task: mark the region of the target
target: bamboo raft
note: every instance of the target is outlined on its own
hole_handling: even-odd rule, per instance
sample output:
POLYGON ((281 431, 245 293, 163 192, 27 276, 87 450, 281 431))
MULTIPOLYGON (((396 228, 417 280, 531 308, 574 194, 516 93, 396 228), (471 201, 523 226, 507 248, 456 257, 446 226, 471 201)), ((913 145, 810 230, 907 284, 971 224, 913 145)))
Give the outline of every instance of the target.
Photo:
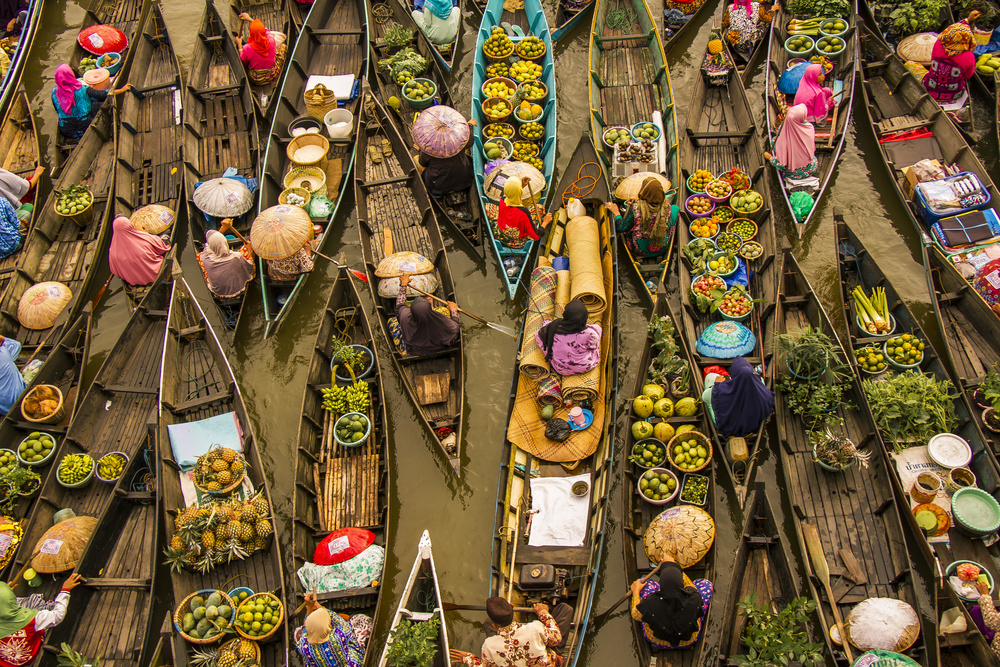
MULTIPOLYGON (((247 78, 247 82, 254 107, 263 119, 268 119, 273 114, 278 97, 276 93, 288 67, 295 43, 299 25, 292 23, 290 11, 287 5, 290 0, 229 0, 231 32, 238 36, 243 36, 245 45, 249 26, 245 32, 238 14, 247 13, 253 19, 260 20, 268 30, 283 33, 286 37, 286 57, 280 74, 274 81, 261 85, 253 83, 247 78)), ((243 70, 244 75, 248 77, 248 71, 239 59, 237 54, 236 71, 243 70)), ((225 34, 226 30, 223 25, 221 33, 225 34)))
MULTIPOLYGON (((274 510, 265 476, 258 443, 232 369, 213 330, 183 277, 176 274, 173 283, 159 384, 158 426, 156 433, 160 473, 160 489, 166 537, 173 535, 176 512, 189 505, 182 491, 179 466, 173 455, 168 428, 173 425, 189 423, 231 413, 238 423, 247 476, 255 494, 261 494, 273 514, 274 510)), ((266 544, 241 560, 218 564, 206 574, 186 569, 174 569, 169 576, 175 605, 195 591, 220 587, 222 582, 231 581, 257 592, 270 591, 282 601, 286 601, 281 557, 273 516, 265 520, 271 524, 272 537, 264 538, 266 544)), ((263 665, 280 665, 286 663, 289 646, 290 609, 285 609, 286 618, 269 642, 260 644, 263 665)), ((187 651, 174 655, 176 667, 186 667, 191 663, 187 651)))
MULTIPOLYGON (((237 175, 256 183, 260 174, 257 115, 254 111, 251 88, 238 54, 216 9, 208 3, 189 69, 189 81, 185 92, 184 173, 190 234, 196 253, 201 253, 206 244, 206 232, 218 228, 218 218, 210 222, 194 204, 193 195, 197 183, 220 177, 230 168, 235 169, 237 175)), ((226 329, 236 331, 249 289, 245 289, 239 296, 224 299, 212 296, 226 329)), ((248 239, 250 226, 258 211, 255 205, 234 221, 234 227, 248 239)), ((241 244, 230 239, 237 252, 241 244)))
MULTIPOLYGON (((292 166, 286 152, 290 137, 287 125, 296 118, 309 114, 303 96, 310 75, 354 74, 356 90, 360 90, 360 80, 368 71, 369 24, 365 19, 365 4, 360 0, 335 0, 316 4, 316 11, 309 14, 293 50, 286 57, 292 62, 285 73, 271 123, 262 168, 259 204, 260 211, 277 204, 280 193, 285 189, 283 178, 292 166)), ((336 204, 328 219, 313 218, 313 223, 324 226, 317 244, 323 246, 348 186, 355 157, 355 132, 345 139, 331 139, 326 168, 326 196, 336 204)), ((265 338, 277 332, 309 275, 303 274, 290 281, 275 281, 268 276, 265 260, 258 259, 265 320, 265 338)), ((359 93, 341 107, 353 113, 357 129, 359 93)), ((290 7, 294 19, 296 9, 310 5, 299 5, 293 1, 290 7)))
MULTIPOLYGON (((389 550, 392 544, 388 531, 390 523, 389 494, 393 484, 388 455, 388 424, 379 363, 376 355, 372 372, 363 380, 369 387, 370 404, 368 414, 372 432, 363 445, 351 448, 341 446, 334 441, 332 414, 323 408, 322 390, 331 386, 332 337, 340 336, 373 349, 374 339, 368 317, 350 273, 341 268, 325 307, 312 354, 304 393, 295 454, 295 485, 293 494, 292 551, 293 567, 297 569, 312 559, 318 544, 333 531, 348 527, 364 528, 376 534, 375 543, 389 550)), ((327 608, 341 613, 377 615, 383 588, 378 585, 318 594, 317 599, 327 608)), ((287 603, 296 607, 306 591, 297 577, 287 603)))
POLYGON ((395 252, 411 251, 424 256, 434 263, 441 299, 456 301, 454 282, 440 230, 423 183, 418 175, 400 135, 389 121, 387 113, 366 85, 364 89, 365 105, 371 109, 362 118, 357 140, 360 159, 355 162, 354 177, 356 207, 365 266, 382 333, 392 353, 394 365, 423 423, 455 473, 460 473, 463 441, 464 391, 465 378, 462 337, 453 347, 430 357, 416 357, 399 353, 390 334, 388 319, 395 316, 395 299, 381 298, 377 292, 378 278, 374 273, 381 260, 395 252), (392 156, 385 156, 379 165, 372 164, 367 157, 368 146, 380 147, 384 139, 392 146, 392 156), (454 444, 448 447, 442 443, 446 433, 454 433, 454 444))

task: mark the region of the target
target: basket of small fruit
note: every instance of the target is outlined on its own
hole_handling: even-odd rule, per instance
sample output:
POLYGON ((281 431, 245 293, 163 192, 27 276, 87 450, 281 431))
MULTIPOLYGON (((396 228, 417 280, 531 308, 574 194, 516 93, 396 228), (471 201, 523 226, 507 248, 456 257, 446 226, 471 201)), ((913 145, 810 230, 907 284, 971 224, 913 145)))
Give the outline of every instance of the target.
POLYGON ((505 61, 513 54, 514 48, 513 43, 502 27, 497 26, 493 28, 489 37, 484 41, 482 49, 485 57, 492 62, 500 62, 505 61))
POLYGON ((883 373, 889 368, 882 350, 872 345, 868 345, 853 351, 859 368, 865 373, 872 375, 878 375, 883 373))
POLYGON ((723 318, 727 320, 738 321, 745 321, 751 314, 755 304, 744 286, 740 285, 735 285, 723 295, 718 307, 718 311, 723 318))
POLYGON ((697 297, 704 297, 714 302, 713 290, 717 294, 726 290, 727 286, 723 279, 713 274, 704 274, 693 279, 690 288, 691 292, 697 297))
POLYGON ((528 141, 539 141, 544 137, 545 133, 544 126, 537 122, 529 122, 522 125, 521 126, 518 131, 519 135, 524 139, 528 141))
POLYGON ((268 592, 262 592, 249 597, 238 606, 234 623, 235 630, 243 637, 258 642, 266 642, 275 637, 277 631, 284 619, 284 609, 280 600, 274 595, 268 592))
POLYGON ((631 136, 637 141, 647 140, 654 141, 658 140, 660 135, 659 129, 654 123, 644 121, 634 124, 631 128, 631 136))
POLYGON ((515 51, 521 59, 535 61, 540 59, 545 55, 547 48, 544 42, 536 36, 529 36, 520 40, 515 47, 515 51))
POLYGON ((242 587, 237 587, 229 591, 228 595, 237 605, 239 604, 248 597, 254 595, 255 592, 249 587, 241 586, 242 587))
POLYGON ((732 185, 734 190, 747 190, 751 188, 752 184, 751 178, 738 167, 734 167, 727 172, 719 176, 718 178, 732 185))
POLYGON ((218 446, 213 446, 204 454, 198 457, 193 470, 193 485, 201 492, 216 495, 222 495, 230 493, 240 487, 246 475, 247 465, 242 453, 230 448, 218 446))
POLYGON ((493 123, 486 125, 483 129, 483 136, 489 139, 500 137, 510 139, 514 136, 514 128, 511 124, 505 123, 493 123))
POLYGON ((759 193, 753 190, 740 190, 733 193, 729 203, 730 207, 738 214, 747 215, 753 214, 760 210, 763 204, 763 198, 759 193))
POLYGON ((729 222, 726 227, 726 232, 738 235, 744 242, 752 240, 758 234, 758 225, 749 219, 739 218, 729 222))
POLYGON ((733 192, 732 186, 728 183, 719 179, 716 179, 707 183, 705 192, 709 199, 718 204, 726 201, 733 192))
POLYGON ((721 251, 734 252, 738 252, 741 248, 743 244, 742 238, 737 234, 730 232, 722 232, 716 240, 716 244, 721 251))
POLYGON ((821 22, 819 26, 819 32, 822 36, 835 37, 843 36, 847 31, 849 26, 848 26, 847 22, 840 18, 830 18, 821 22))
POLYGON ((706 268, 710 272, 724 278, 731 276, 739 269, 739 263, 732 251, 725 252, 717 252, 709 261, 706 268))
POLYGON ((261 652, 257 642, 242 638, 235 638, 220 646, 216 660, 214 664, 218 667, 252 667, 252 665, 259 665, 261 660, 261 652))
POLYGON ((681 486, 680 503, 704 506, 707 500, 708 492, 710 481, 708 477, 695 474, 685 474, 681 486))
POLYGON ((815 45, 816 52, 822 54, 828 58, 833 58, 839 56, 846 48, 846 41, 840 37, 834 36, 824 36, 819 38, 815 45))
POLYGON ((717 219, 721 223, 729 222, 735 218, 735 214, 730 206, 717 206, 712 216, 717 219))
POLYGON ((503 137, 497 137, 486 141, 483 145, 483 151, 487 160, 502 159, 509 159, 514 153, 513 143, 510 140, 503 137))
POLYGON ((745 260, 751 261, 760 258, 763 254, 763 246, 759 243, 755 241, 746 241, 740 248, 738 252, 745 260))
POLYGON ((437 93, 437 86, 432 80, 424 78, 416 78, 409 81, 402 87, 401 92, 404 98, 411 107, 418 110, 425 109, 431 106, 437 93))
POLYGON ((55 385, 42 384, 35 387, 29 391, 21 402, 21 413, 26 421, 39 424, 53 424, 61 421, 65 413, 65 402, 61 390, 55 385))
POLYGON ((694 193, 704 193, 709 182, 714 180, 711 173, 702 169, 697 169, 687 180, 687 186, 690 191, 694 193))
POLYGON ((500 121, 510 116, 512 112, 512 106, 507 99, 494 97, 484 100, 481 105, 484 115, 492 122, 500 121))
POLYGON ((367 440, 371 432, 371 425, 368 419, 364 414, 356 412, 350 412, 345 414, 337 420, 334 432, 334 436, 337 443, 343 446, 351 448, 360 446, 367 440))
POLYGON ((60 462, 57 469, 57 480, 60 485, 66 488, 82 488, 89 485, 95 473, 95 463, 93 458, 86 454, 67 454, 60 462))
POLYGON ((632 448, 632 452, 628 460, 633 463, 642 468, 649 469, 657 467, 663 464, 666 460, 666 452, 665 445, 659 440, 655 438, 648 438, 635 443, 632 448))
POLYGON ((110 76, 114 76, 120 69, 123 63, 123 59, 120 53, 116 52, 107 52, 100 56, 95 63, 97 68, 107 69, 110 76))
POLYGON ((40 467, 48 464, 55 453, 55 440, 51 434, 36 431, 31 433, 19 443, 17 451, 17 459, 20 464, 30 467, 40 467))
POLYGON ((893 367, 901 370, 914 369, 918 368, 924 359, 925 343, 915 336, 907 333, 897 337, 889 337, 883 345, 883 353, 893 367))
POLYGON ((182 638, 189 643, 203 645, 215 643, 224 636, 232 622, 234 603, 232 599, 221 590, 203 589, 186 596, 177 607, 173 616, 174 628, 182 638))
POLYGON ((689 229, 692 236, 696 238, 708 239, 714 237, 719 231, 719 223, 713 218, 696 218, 690 224, 689 229))
POLYGON ((97 462, 96 476, 100 481, 108 483, 114 483, 121 478, 129 461, 128 455, 123 452, 117 451, 103 455, 97 462))
POLYGON ((529 103, 526 99, 514 110, 514 114, 515 119, 523 123, 535 121, 540 122, 544 114, 544 109, 541 105, 529 103))
POLYGON ((530 141, 519 140, 512 143, 514 159, 523 161, 539 154, 540 149, 537 143, 530 141))
POLYGON ((602 142, 609 148, 614 148, 617 144, 626 145, 631 143, 632 139, 629 131, 626 127, 620 126, 608 126, 602 135, 602 142))
POLYGON ((707 195, 701 194, 692 194, 685 200, 685 209, 689 215, 696 218, 707 217, 711 215, 715 207, 715 203, 710 200, 707 195))
POLYGON ((67 218, 75 224, 81 227, 87 226, 93 220, 93 196, 89 189, 82 185, 72 185, 67 188, 55 191, 54 211, 60 216, 67 218))
POLYGON ((679 486, 676 474, 665 468, 656 467, 646 471, 639 479, 637 483, 637 489, 643 500, 653 505, 662 506, 672 501, 677 495, 679 486))
POLYGON ((697 472, 705 468, 711 462, 712 454, 712 446, 710 440, 704 435, 694 430, 675 435, 668 444, 667 449, 668 459, 672 466, 685 472, 697 472))
POLYGON ((6 476, 13 468, 17 466, 17 458, 15 452, 9 449, 0 449, 0 476, 6 476))
POLYGON ((806 57, 813 51, 815 44, 813 39, 806 35, 792 35, 784 43, 784 48, 789 55, 793 57, 806 57))
POLYGON ((278 200, 278 204, 287 204, 304 208, 308 205, 311 199, 311 193, 304 188, 297 187, 285 188, 279 195, 278 200))
POLYGON ((485 72, 485 76, 488 78, 503 77, 507 77, 509 73, 509 66, 504 62, 493 62, 486 67, 485 72))
POLYGON ((522 83, 519 87, 523 89, 525 99, 532 102, 540 103, 546 99, 549 91, 545 84, 537 80, 535 81, 529 81, 522 83))
POLYGON ((493 97, 508 98, 513 95, 517 88, 517 84, 511 79, 504 77, 494 77, 485 81, 482 87, 482 92, 484 96, 489 98, 493 97))
POLYGON ((527 60, 519 60, 512 64, 510 70, 510 78, 520 83, 538 80, 543 71, 542 66, 534 62, 527 60))

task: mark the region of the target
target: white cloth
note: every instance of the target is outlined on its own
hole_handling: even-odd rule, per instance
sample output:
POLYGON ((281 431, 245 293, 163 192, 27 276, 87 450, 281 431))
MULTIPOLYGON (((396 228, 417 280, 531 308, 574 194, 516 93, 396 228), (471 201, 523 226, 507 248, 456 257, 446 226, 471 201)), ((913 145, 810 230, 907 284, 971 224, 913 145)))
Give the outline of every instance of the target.
POLYGON ((572 486, 582 480, 590 486, 590 474, 568 477, 548 477, 534 478, 530 480, 532 503, 532 511, 539 510, 532 520, 528 546, 582 546, 586 537, 588 513, 590 503, 590 487, 584 496, 577 496, 572 493, 572 486))

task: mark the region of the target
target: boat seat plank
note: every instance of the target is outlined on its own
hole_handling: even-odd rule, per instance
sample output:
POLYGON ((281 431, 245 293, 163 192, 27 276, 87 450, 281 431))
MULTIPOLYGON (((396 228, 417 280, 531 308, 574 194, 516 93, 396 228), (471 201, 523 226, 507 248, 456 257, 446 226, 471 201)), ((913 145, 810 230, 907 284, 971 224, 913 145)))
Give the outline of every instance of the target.
POLYGON ((587 546, 573 547, 555 547, 551 546, 533 547, 522 544, 518 548, 515 565, 542 563, 554 565, 573 566, 586 566, 589 562, 591 549, 587 546))

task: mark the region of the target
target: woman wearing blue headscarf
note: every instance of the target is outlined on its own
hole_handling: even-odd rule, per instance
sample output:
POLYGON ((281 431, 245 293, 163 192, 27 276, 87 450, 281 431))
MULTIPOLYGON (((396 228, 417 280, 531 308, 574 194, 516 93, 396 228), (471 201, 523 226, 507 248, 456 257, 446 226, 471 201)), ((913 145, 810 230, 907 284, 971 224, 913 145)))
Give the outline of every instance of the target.
POLYGON ((702 398, 719 433, 725 437, 742 437, 755 433, 774 411, 774 394, 754 372, 749 363, 742 356, 732 360, 729 379, 714 373, 708 373, 702 398))
POLYGON ((438 46, 451 45, 456 39, 461 21, 461 11, 457 4, 457 0, 415 0, 414 4, 413 19, 431 43, 438 46))
POLYGON ((27 385, 16 365, 15 361, 21 349, 21 345, 18 341, 0 336, 0 374, 0 414, 7 414, 14 406, 27 385))

